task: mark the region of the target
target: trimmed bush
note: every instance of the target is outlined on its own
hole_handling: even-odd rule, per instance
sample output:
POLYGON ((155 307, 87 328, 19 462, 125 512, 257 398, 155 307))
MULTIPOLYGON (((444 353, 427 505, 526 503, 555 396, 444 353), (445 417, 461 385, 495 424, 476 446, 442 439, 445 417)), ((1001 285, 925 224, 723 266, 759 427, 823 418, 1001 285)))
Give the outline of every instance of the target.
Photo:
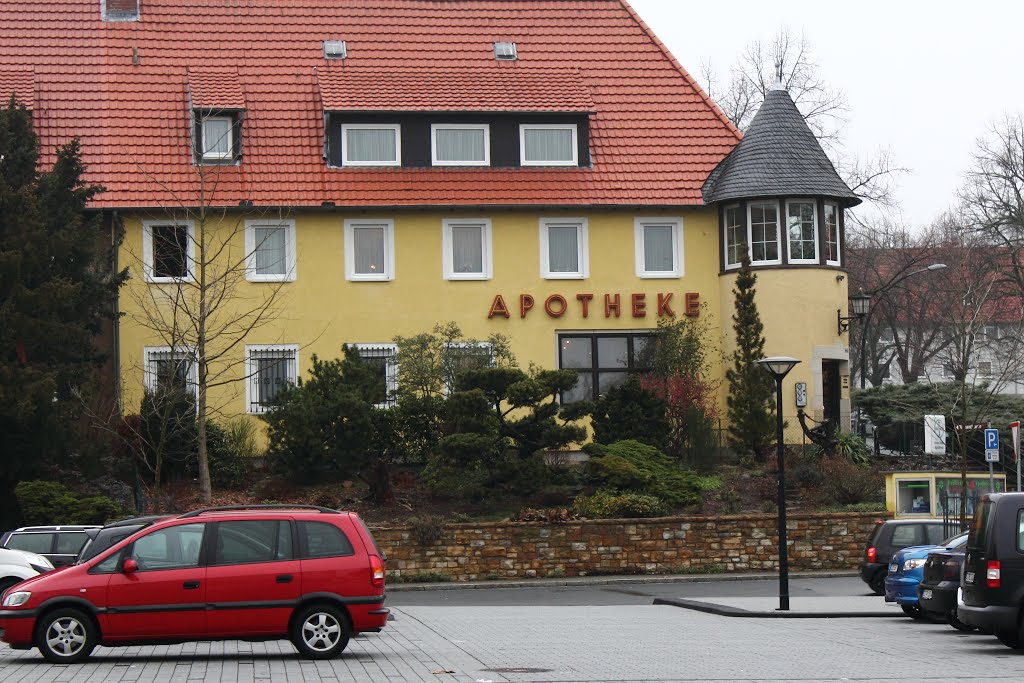
POLYGON ((574 512, 586 517, 607 518, 637 518, 662 516, 668 512, 664 502, 655 496, 636 493, 619 493, 603 490, 589 496, 578 497, 574 503, 574 512))
POLYGON ((634 440, 627 440, 608 445, 592 444, 585 448, 591 456, 585 466, 587 481, 597 489, 639 494, 655 498, 671 508, 697 504, 701 501, 704 481, 694 473, 681 467, 676 461, 654 448, 634 440))
POLYGON ((36 480, 19 482, 15 491, 24 525, 82 524, 100 524, 125 515, 122 507, 106 496, 79 497, 60 483, 36 480))

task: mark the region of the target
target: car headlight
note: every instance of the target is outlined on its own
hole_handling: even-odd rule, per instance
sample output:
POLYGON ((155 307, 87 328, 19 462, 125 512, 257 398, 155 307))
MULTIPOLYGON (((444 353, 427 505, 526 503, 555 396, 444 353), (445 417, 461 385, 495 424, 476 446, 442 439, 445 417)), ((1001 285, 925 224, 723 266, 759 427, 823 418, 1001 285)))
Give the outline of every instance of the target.
POLYGON ((3 607, 18 607, 27 603, 31 596, 31 592, 27 591, 17 591, 7 595, 3 601, 3 607))
POLYGON ((926 559, 909 559, 904 562, 903 571, 907 571, 919 568, 924 566, 926 559))
POLYGON ((30 561, 30 567, 36 571, 40 574, 44 574, 52 570, 54 568, 51 566, 45 566, 40 564, 32 563, 30 561))

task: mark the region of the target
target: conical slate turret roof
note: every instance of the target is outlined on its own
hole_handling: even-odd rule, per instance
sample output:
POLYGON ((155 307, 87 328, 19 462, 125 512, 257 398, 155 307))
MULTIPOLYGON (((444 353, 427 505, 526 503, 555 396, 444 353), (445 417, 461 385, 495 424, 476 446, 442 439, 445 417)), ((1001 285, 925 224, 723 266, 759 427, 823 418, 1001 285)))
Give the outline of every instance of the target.
POLYGON ((704 201, 709 204, 743 198, 774 196, 822 196, 840 200, 846 207, 862 203, 840 177, 800 113, 788 92, 780 86, 769 92, 741 141, 711 173, 702 188, 704 201))

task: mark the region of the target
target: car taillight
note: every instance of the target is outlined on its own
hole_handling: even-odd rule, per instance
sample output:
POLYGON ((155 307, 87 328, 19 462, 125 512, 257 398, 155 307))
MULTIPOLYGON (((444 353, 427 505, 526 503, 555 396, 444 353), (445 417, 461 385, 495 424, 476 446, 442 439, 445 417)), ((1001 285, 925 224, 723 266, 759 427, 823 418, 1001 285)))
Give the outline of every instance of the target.
POLYGON ((374 587, 382 588, 384 586, 385 574, 385 570, 383 562, 379 556, 375 555, 369 555, 372 576, 371 583, 374 587))
POLYGON ((943 579, 955 579, 959 578, 959 563, 955 560, 946 560, 943 564, 943 579))
POLYGON ((990 560, 987 562, 986 579, 986 584, 988 588, 1000 588, 1001 584, 1001 579, 1000 562, 997 560, 990 560))
POLYGON ((867 561, 870 562, 875 562, 877 554, 876 548, 873 546, 869 546, 866 551, 867 561))

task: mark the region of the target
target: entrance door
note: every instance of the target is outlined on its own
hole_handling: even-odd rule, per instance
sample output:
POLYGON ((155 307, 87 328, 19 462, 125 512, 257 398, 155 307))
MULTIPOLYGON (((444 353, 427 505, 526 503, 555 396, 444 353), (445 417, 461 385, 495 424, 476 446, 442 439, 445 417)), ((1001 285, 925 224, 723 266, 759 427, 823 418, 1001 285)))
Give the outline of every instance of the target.
POLYGON ((840 374, 840 360, 822 359, 822 381, 824 420, 830 420, 838 425, 840 418, 840 399, 841 395, 840 374))

